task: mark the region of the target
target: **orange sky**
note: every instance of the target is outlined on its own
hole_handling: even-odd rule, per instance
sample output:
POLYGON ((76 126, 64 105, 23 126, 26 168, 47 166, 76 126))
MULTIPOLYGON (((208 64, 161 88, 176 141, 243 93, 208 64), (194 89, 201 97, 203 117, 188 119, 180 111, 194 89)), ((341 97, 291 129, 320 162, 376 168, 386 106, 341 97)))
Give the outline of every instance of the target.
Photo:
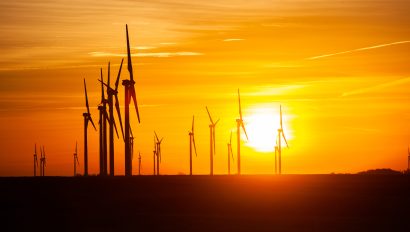
MULTIPOLYGON (((196 136, 198 155, 193 161, 194 174, 209 174, 209 122, 205 107, 209 108, 215 120, 221 118, 216 128, 215 174, 227 173, 227 144, 231 128, 235 133, 235 119, 238 115, 236 96, 237 87, 241 89, 243 113, 251 141, 242 143, 242 174, 273 173, 273 153, 254 148, 255 141, 262 141, 264 147, 274 146, 274 138, 278 124, 277 113, 282 103, 285 123, 284 129, 288 136, 290 148, 283 149, 283 173, 310 173, 353 172, 376 168, 390 168, 401 170, 407 168, 407 147, 410 142, 410 72, 409 68, 410 40, 410 3, 406 1, 345 1, 341 2, 296 0, 292 1, 233 0, 216 3, 200 0, 186 2, 181 0, 151 1, 51 1, 17 1, 0 3, 0 96, 0 175, 32 175, 33 143, 45 145, 47 156, 46 175, 72 175, 72 156, 76 141, 79 141, 79 157, 82 171, 83 151, 83 113, 85 109, 82 80, 86 77, 93 122, 98 122, 97 106, 100 101, 98 80, 100 66, 106 72, 108 60, 112 63, 112 73, 116 74, 122 57, 126 54, 125 23, 129 25, 137 93, 142 123, 138 126, 134 111, 130 115, 135 138, 135 153, 141 152, 143 163, 142 174, 152 174, 153 130, 165 138, 162 146, 163 158, 161 172, 167 174, 189 173, 189 134, 192 114, 196 117, 196 136)), ((98 173, 98 133, 89 128, 89 172, 98 173)), ((116 174, 124 173, 124 147, 122 141, 116 140, 116 174)), ((123 87, 120 85, 120 101, 123 102, 123 87)), ((122 78, 129 78, 124 65, 122 78)), ((134 160, 134 175, 138 160, 134 160)), ((232 143, 236 155, 236 142, 232 143)))

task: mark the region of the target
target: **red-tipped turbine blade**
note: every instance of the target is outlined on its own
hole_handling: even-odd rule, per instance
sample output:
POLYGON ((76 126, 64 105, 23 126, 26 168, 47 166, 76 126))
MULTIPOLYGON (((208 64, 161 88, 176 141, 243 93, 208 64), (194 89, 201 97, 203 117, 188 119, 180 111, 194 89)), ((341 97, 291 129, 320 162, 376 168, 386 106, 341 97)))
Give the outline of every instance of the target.
POLYGON ((136 111, 139 124, 140 122, 140 117, 138 107, 136 96, 135 90, 134 86, 132 86, 131 91, 131 97, 133 98, 134 104, 136 111))
POLYGON ((115 84, 115 91, 118 91, 118 88, 120 77, 121 72, 124 59, 122 59, 121 63, 117 77, 115 84))
POLYGON ((213 124, 214 124, 209 111, 206 105, 206 109, 212 125, 213 124))

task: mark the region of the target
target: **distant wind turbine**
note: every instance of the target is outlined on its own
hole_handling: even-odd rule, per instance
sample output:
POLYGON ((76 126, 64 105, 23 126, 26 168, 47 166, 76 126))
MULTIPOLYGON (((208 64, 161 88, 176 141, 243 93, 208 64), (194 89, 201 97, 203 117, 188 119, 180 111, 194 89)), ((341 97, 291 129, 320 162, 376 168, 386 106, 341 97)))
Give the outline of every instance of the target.
POLYGON ((131 156, 132 161, 133 160, 133 156, 134 148, 133 150, 134 146, 134 138, 131 127, 130 128, 130 142, 131 156))
POLYGON ((96 131, 96 128, 91 117, 89 106, 87 93, 85 77, 84 80, 84 88, 85 92, 86 104, 87 112, 85 113, 83 113, 84 121, 84 176, 87 176, 88 174, 88 146, 87 135, 88 121, 89 123, 89 120, 96 131))
POLYGON ((155 136, 154 134, 154 144, 153 159, 153 175, 156 175, 156 162, 157 146, 155 136))
POLYGON ((34 177, 36 177, 38 164, 38 159, 37 154, 36 145, 35 143, 34 156, 34 177))
POLYGON ((136 100, 135 86, 134 88, 135 82, 133 76, 133 72, 130 49, 128 31, 128 27, 126 24, 127 53, 128 61, 128 68, 130 80, 122 80, 122 84, 125 88, 125 116, 124 120, 125 126, 125 141, 124 139, 125 145, 125 176, 132 176, 132 163, 130 147, 130 131, 129 106, 132 98, 134 102, 135 107, 138 120, 140 124, 140 118, 138 109, 137 98, 136 100))
POLYGON ((157 158, 156 162, 157 166, 156 171, 157 171, 157 175, 160 175, 160 171, 158 170, 160 170, 159 165, 161 161, 162 157, 161 148, 161 144, 163 140, 163 136, 160 141, 155 131, 154 132, 157 142, 156 143, 156 158, 157 158))
POLYGON ((107 101, 109 108, 109 140, 110 146, 109 150, 110 170, 110 175, 114 177, 114 128, 118 139, 119 137, 114 117, 114 105, 113 101, 115 96, 115 107, 117 112, 123 139, 124 139, 124 133, 123 129, 121 116, 119 103, 118 96, 118 89, 119 81, 123 63, 123 59, 122 59, 115 84, 115 89, 111 88, 110 85, 110 64, 109 62, 108 71, 108 76, 107 83, 103 83, 103 82, 104 81, 100 80, 107 88, 108 101, 107 101))
POLYGON ((139 155, 138 159, 139 163, 138 163, 139 165, 138 168, 139 166, 138 171, 138 175, 141 175, 141 155, 139 151, 139 155))
POLYGON ((194 133, 194 117, 193 115, 192 122, 192 127, 190 132, 189 130, 190 144, 190 175, 192 175, 192 144, 193 146, 195 151, 195 155, 197 156, 197 152, 196 147, 194 133))
POLYGON ((40 176, 45 176, 45 171, 46 161, 46 157, 44 145, 41 151, 41 146, 40 148, 41 152, 40 165, 40 176))
POLYGON ((278 156, 279 170, 279 174, 283 173, 281 172, 281 155, 282 151, 281 142, 282 138, 283 138, 287 146, 288 147, 289 147, 283 130, 282 115, 282 109, 280 104, 280 128, 278 130, 277 140, 278 142, 278 156))
POLYGON ((248 141, 248 138, 244 124, 242 116, 241 106, 240 97, 240 93, 238 88, 238 96, 239 112, 239 116, 240 116, 237 120, 236 118, 237 126, 237 159, 238 171, 238 175, 242 174, 241 173, 241 162, 240 151, 241 143, 240 145, 241 127, 242 127, 248 141))
POLYGON ((232 148, 232 132, 231 130, 230 136, 230 140, 228 144, 227 143, 228 151, 228 175, 231 175, 231 171, 230 171, 231 169, 230 161, 231 157, 233 162, 234 160, 234 158, 232 148))
POLYGON ((77 149, 77 143, 76 141, 76 146, 74 156, 74 178, 77 174, 77 170, 76 172, 77 168, 77 164, 78 166, 79 164, 77 149))
POLYGON ((211 115, 206 105, 206 109, 211 123, 209 126, 210 130, 210 175, 213 175, 213 157, 216 153, 215 144, 215 127, 219 121, 219 119, 214 123, 212 119, 211 115))

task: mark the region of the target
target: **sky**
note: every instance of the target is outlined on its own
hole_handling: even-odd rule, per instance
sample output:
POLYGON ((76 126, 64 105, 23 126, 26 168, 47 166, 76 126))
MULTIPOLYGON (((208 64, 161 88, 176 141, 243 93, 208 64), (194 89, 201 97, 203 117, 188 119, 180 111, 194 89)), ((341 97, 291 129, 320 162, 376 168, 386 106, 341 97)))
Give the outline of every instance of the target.
MULTIPOLYGON (((142 153, 142 174, 153 174, 153 140, 154 130, 163 138, 161 174, 189 174, 189 132, 193 114, 195 118, 195 134, 198 156, 193 158, 193 174, 209 174, 209 119, 204 106, 208 107, 214 120, 221 119, 216 128, 216 153, 214 157, 214 174, 227 174, 227 145, 232 130, 232 147, 235 155, 231 173, 236 173, 236 119, 238 115, 237 90, 240 89, 243 116, 249 139, 241 138, 241 168, 243 174, 270 174, 274 172, 274 150, 279 122, 279 107, 282 106, 284 123, 283 127, 289 146, 282 149, 282 168, 284 174, 317 173, 353 173, 367 169, 384 168, 403 170, 407 168, 407 150, 410 143, 410 14, 410 2, 402 0, 358 1, 291 0, 287 1, 243 0, 214 1, 196 0, 191 1, 173 0, 130 1, 90 0, 0 1, 0 90, 0 176, 30 176, 33 172, 34 144, 44 146, 47 157, 46 175, 73 175, 73 154, 77 140, 79 147, 80 170, 83 169, 83 114, 86 110, 83 83, 86 78, 92 118, 98 128, 98 105, 100 101, 100 87, 98 81, 101 67, 106 79, 108 62, 111 62, 111 79, 117 75, 121 59, 126 57, 125 24, 128 24, 141 123, 137 122, 135 111, 131 108, 131 124, 135 139, 134 154, 142 153)), ((89 173, 98 174, 98 133, 90 125, 88 129, 89 145, 89 173)), ((124 175, 124 142, 117 138, 115 144, 115 170, 118 175, 124 175)), ((123 117, 124 88, 120 85, 119 95, 123 117)), ((125 61, 120 79, 129 79, 125 61)), ((133 173, 137 174, 138 159, 133 159, 133 173)))

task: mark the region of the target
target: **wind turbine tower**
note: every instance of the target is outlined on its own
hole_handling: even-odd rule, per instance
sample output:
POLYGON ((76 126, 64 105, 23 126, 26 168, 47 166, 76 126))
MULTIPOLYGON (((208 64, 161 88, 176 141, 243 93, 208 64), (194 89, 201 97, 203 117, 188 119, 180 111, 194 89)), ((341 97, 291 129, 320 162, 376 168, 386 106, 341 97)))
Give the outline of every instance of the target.
POLYGON ((138 171, 138 175, 141 175, 141 155, 139 151, 139 155, 138 159, 139 163, 138 163, 139 165, 138 168, 139 166, 138 171))
POLYGON ((248 138, 244 124, 242 116, 241 108, 240 95, 239 88, 238 90, 238 95, 239 113, 240 118, 236 119, 237 125, 237 159, 238 171, 238 175, 241 175, 241 167, 240 150, 241 145, 240 147, 241 127, 242 127, 248 141, 248 138))
POLYGON ((189 130, 190 144, 190 175, 192 175, 192 145, 194 148, 196 157, 197 157, 197 153, 195 141, 194 132, 194 115, 192 121, 192 127, 190 132, 189 130))
POLYGON ((109 118, 106 110, 106 106, 107 100, 105 99, 104 92, 103 78, 102 67, 100 73, 101 77, 101 102, 99 106, 98 105, 99 115, 99 126, 100 124, 99 131, 99 135, 100 163, 100 175, 107 175, 107 136, 106 131, 107 127, 107 123, 106 123, 109 118))
POLYGON ((156 162, 157 168, 156 167, 157 175, 160 175, 160 168, 159 164, 160 164, 162 158, 161 155, 162 157, 161 148, 161 144, 163 140, 163 136, 160 141, 159 139, 155 131, 154 132, 157 142, 156 143, 156 158, 157 158, 156 162))
POLYGON ((132 98, 133 99, 137 115, 138 121, 140 124, 140 118, 138 109, 137 98, 136 100, 135 86, 134 88, 135 83, 133 75, 132 63, 130 49, 128 31, 128 27, 126 24, 127 51, 128 63, 128 68, 130 79, 121 81, 123 86, 124 84, 125 90, 125 116, 124 120, 125 126, 125 141, 124 139, 125 147, 125 176, 132 176, 132 164, 130 144, 130 128, 129 107, 132 98))
POLYGON ((38 164, 38 159, 36 149, 36 145, 35 143, 34 156, 34 177, 36 177, 38 164))
POLYGON ((206 108, 210 121, 210 126, 209 124, 210 132, 210 175, 213 175, 213 157, 216 153, 216 151, 215 146, 216 148, 215 141, 215 127, 219 121, 219 119, 214 123, 211 116, 209 111, 207 107, 206 108))
POLYGON ((88 121, 89 123, 89 120, 96 131, 96 128, 91 117, 89 106, 87 93, 85 77, 84 79, 84 88, 85 92, 86 104, 87 112, 83 113, 84 121, 84 176, 87 176, 88 174, 88 146, 87 135, 88 121))
POLYGON ((154 137, 154 144, 153 159, 153 175, 156 175, 156 159, 157 147, 155 139, 155 134, 154 137))

